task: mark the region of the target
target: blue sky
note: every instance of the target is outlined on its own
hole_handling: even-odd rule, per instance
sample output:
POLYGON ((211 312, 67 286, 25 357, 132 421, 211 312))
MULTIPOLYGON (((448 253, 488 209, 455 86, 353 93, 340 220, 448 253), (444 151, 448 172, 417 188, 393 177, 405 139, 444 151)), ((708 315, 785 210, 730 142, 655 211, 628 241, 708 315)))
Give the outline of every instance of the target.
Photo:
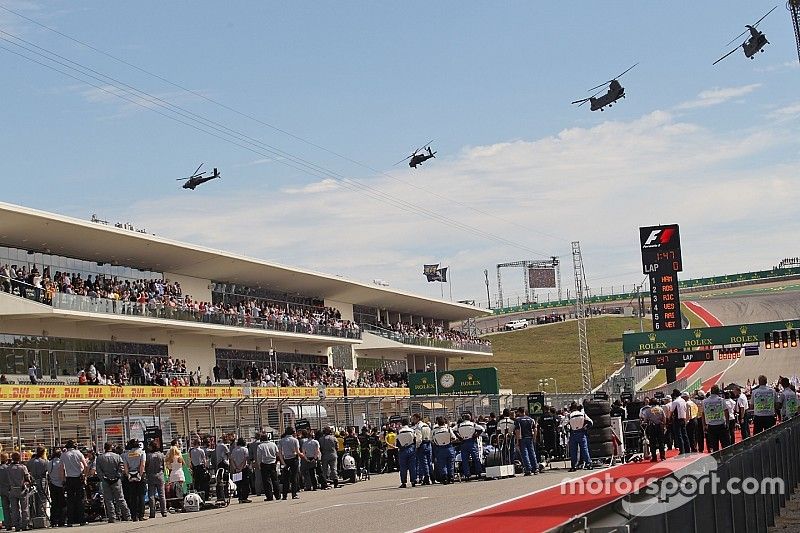
MULTIPOLYGON (((0 49, 4 165, 2 200, 84 218, 94 213, 110 220, 130 221, 157 234, 365 280, 381 277, 394 286, 436 296, 440 288, 422 281, 421 263, 442 262, 452 267, 454 297, 484 299, 483 270, 499 262, 558 254, 569 267, 569 241, 581 240, 590 287, 639 282, 637 226, 673 222, 681 223, 687 277, 770 267, 783 257, 797 255, 798 77, 800 73, 789 15, 783 4, 760 25, 772 44, 752 62, 738 52, 713 68, 710 64, 728 50, 723 45, 775 4, 764 2, 515 2, 291 3, 265 2, 39 2, 0 0, 0 4, 183 86, 362 164, 355 164, 227 110, 0 10, 0 30, 70 59, 323 168, 324 172, 304 172, 201 132, 0 49), (568 104, 637 61, 641 64, 622 79, 629 97, 602 114, 568 104), (469 226, 460 229, 380 201, 337 184, 328 174, 355 178, 372 189, 469 226), (189 192, 174 181, 203 162, 221 168, 224 179, 189 192), (394 163, 432 137, 439 156, 416 171, 394 163), (498 235, 517 246, 480 236, 481 232, 498 235)), ((506 294, 515 297, 520 291, 510 276, 506 294)), ((564 285, 573 283, 566 267, 564 285)))

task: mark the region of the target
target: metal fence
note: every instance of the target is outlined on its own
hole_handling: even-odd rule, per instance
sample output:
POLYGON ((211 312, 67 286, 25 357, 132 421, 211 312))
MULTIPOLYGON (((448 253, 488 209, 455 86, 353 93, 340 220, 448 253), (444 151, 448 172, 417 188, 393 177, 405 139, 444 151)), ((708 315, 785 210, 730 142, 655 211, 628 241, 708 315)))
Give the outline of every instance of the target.
MULTIPOLYGON (((474 416, 486 416, 493 412, 500 414, 504 408, 527 406, 527 395, 475 395, 471 396, 360 397, 356 398, 270 398, 155 400, 119 400, 0 401, 0 444, 6 449, 28 450, 38 445, 50 446, 71 439, 83 446, 100 445, 107 441, 123 443, 132 438, 142 439, 146 428, 156 426, 162 429, 165 440, 175 438, 186 444, 193 433, 218 436, 224 433, 234 433, 247 437, 268 428, 278 433, 301 418, 306 418, 314 429, 328 425, 340 428, 351 425, 383 425, 393 416, 409 416, 416 412, 431 420, 440 415, 454 420, 467 411, 474 416)), ((581 400, 582 394, 546 394, 546 402, 557 407, 567 406, 571 400, 581 400)))
POLYGON ((616 531, 658 533, 689 531, 736 533, 764 533, 775 524, 775 520, 800 481, 800 461, 797 454, 800 449, 800 416, 712 454, 717 462, 716 470, 703 476, 708 476, 708 483, 698 475, 697 467, 690 465, 656 482, 657 486, 622 497, 557 529, 561 533, 583 531, 616 531), (694 487, 706 487, 702 490, 688 492, 689 497, 666 490, 667 482, 677 487, 689 474, 695 479, 694 487), (654 494, 674 494, 671 498, 659 500, 654 494), (637 503, 640 511, 634 516, 630 511, 637 503), (668 505, 676 501, 675 495, 683 505, 668 505), (771 490, 782 485, 783 491, 771 490), (753 483, 760 486, 752 491, 753 483))

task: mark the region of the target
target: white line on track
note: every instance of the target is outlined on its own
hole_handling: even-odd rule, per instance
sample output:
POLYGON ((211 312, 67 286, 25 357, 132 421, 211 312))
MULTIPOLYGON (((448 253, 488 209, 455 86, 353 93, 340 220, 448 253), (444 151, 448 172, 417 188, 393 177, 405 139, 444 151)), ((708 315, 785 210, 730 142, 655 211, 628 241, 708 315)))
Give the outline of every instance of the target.
POLYGON ((427 495, 422 497, 406 498, 400 498, 388 500, 384 500, 357 502, 340 503, 304 511, 298 514, 304 514, 337 508, 360 505, 370 505, 380 503, 392 503, 403 502, 399 505, 404 505, 430 498, 427 495))

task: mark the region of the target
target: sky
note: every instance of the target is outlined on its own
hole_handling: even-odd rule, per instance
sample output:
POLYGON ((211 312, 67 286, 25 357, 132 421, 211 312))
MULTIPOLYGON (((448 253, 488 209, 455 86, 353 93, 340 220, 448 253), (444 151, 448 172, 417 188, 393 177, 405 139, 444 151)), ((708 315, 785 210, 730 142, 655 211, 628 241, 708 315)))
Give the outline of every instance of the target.
MULTIPOLYGON (((128 222, 158 235, 368 282, 376 278, 418 294, 487 301, 484 269, 496 299, 496 263, 561 257, 564 288, 573 287, 571 241, 580 241, 589 286, 594 294, 642 282, 637 227, 667 223, 680 223, 685 278, 772 268, 783 257, 797 256, 800 152, 798 78, 800 71, 790 17, 783 3, 759 25, 771 43, 752 61, 739 51, 714 67, 712 62, 734 47, 724 45, 776 4, 733 0, 694 2, 362 2, 133 2, 0 0, 0 110, 3 153, 2 201, 86 219, 93 214, 112 222, 128 222), (602 112, 569 104, 637 62, 638 66, 621 78, 628 97, 602 112), (223 177, 189 192, 178 181, 201 163, 220 169, 223 177), (432 138, 437 157, 416 169, 395 163, 432 138), (451 286, 425 282, 421 269, 428 262, 450 267, 451 286)), ((522 270, 504 270, 504 295, 514 303, 522 296, 522 270)))

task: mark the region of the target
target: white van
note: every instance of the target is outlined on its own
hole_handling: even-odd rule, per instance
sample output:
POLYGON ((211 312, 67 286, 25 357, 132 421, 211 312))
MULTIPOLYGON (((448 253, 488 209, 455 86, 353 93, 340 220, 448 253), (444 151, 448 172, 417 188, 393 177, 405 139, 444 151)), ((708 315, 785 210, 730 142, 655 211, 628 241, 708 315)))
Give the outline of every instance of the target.
POLYGON ((513 320, 509 322, 504 325, 504 329, 509 331, 514 330, 523 329, 527 327, 528 323, 526 319, 516 319, 518 320, 513 320))

